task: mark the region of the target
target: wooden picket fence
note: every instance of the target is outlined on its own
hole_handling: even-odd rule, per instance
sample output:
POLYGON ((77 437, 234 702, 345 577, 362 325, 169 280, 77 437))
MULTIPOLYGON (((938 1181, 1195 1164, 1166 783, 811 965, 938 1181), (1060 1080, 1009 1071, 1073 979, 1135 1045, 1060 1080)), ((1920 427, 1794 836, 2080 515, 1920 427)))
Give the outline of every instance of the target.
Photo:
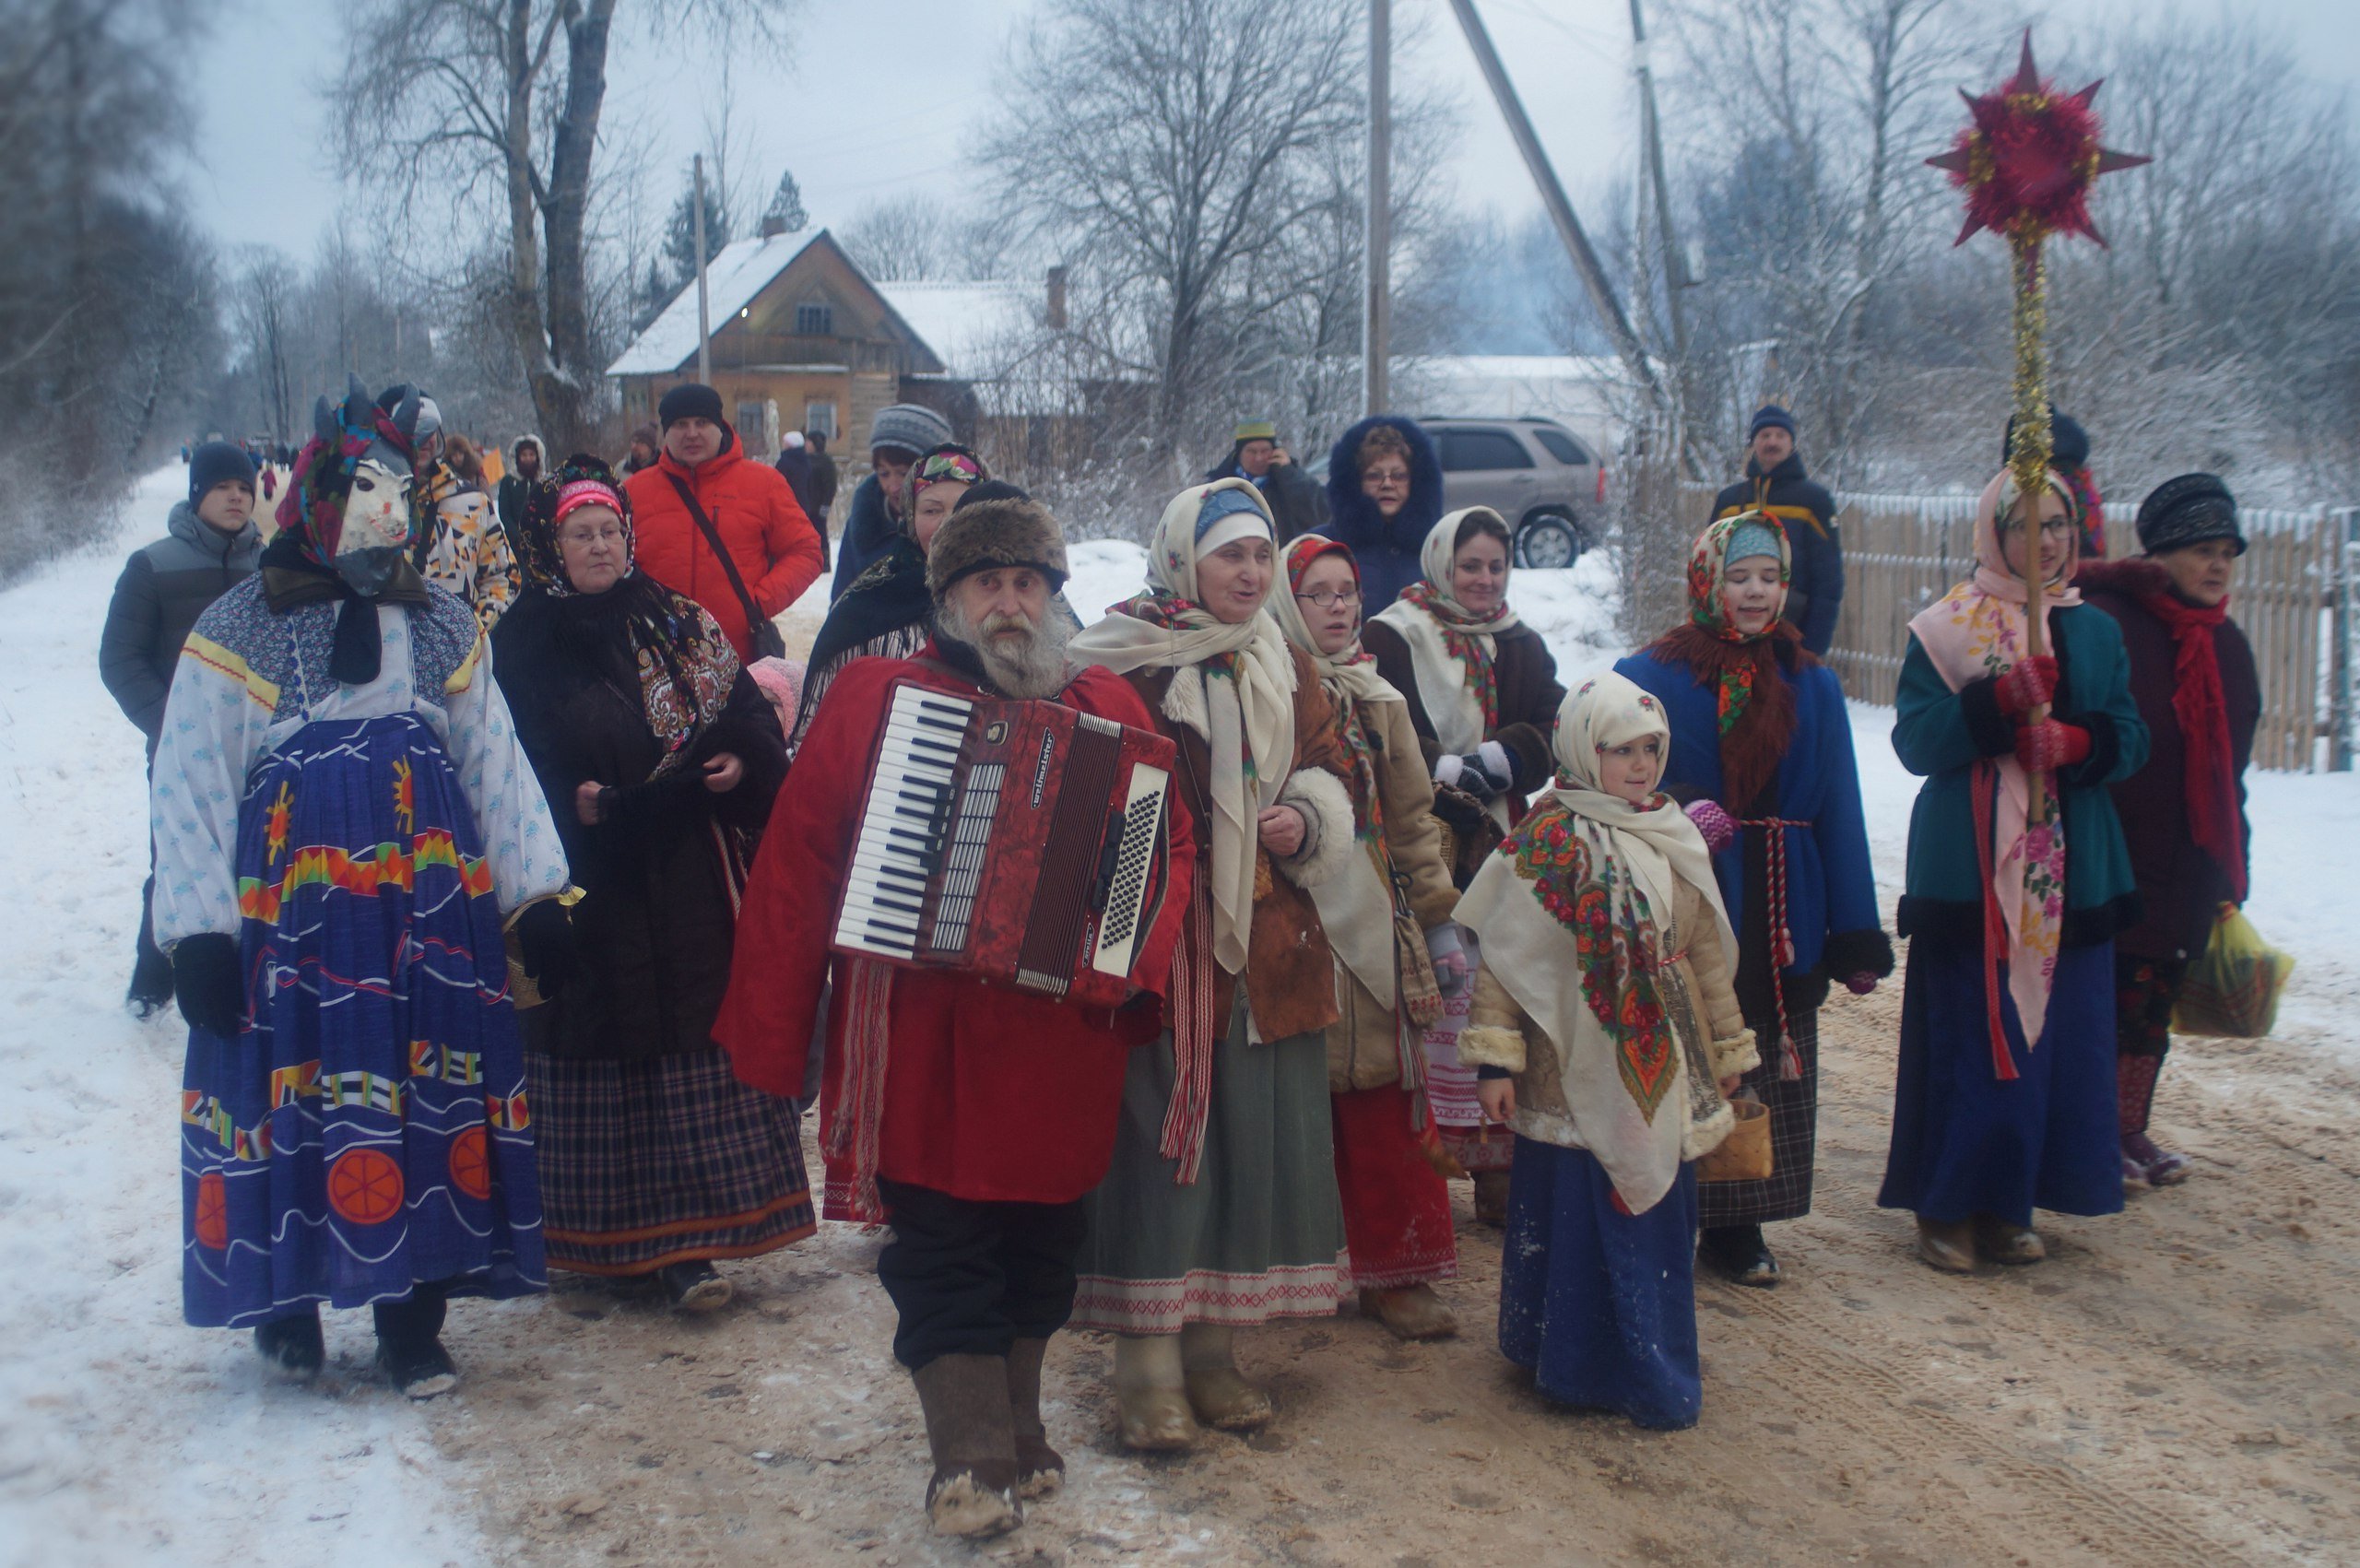
MULTIPOLYGON (((2347 636, 2354 576, 2343 543, 2354 519, 2349 508, 2306 510, 2240 509, 2250 548, 2239 561, 2232 614, 2254 647, 2264 703, 2253 757, 2257 767, 2297 772, 2349 764, 2352 668, 2337 651, 2347 636)), ((1837 516, 1845 548, 1846 592, 1829 659, 1854 698, 1891 704, 1908 642, 1908 619, 1972 572, 1975 496, 1934 496, 1846 495, 1837 516)), ((2109 556, 2135 553, 2134 506, 2106 507, 2109 556)), ((1691 538, 1709 517, 1714 488, 1682 483, 1678 499, 1691 538)))

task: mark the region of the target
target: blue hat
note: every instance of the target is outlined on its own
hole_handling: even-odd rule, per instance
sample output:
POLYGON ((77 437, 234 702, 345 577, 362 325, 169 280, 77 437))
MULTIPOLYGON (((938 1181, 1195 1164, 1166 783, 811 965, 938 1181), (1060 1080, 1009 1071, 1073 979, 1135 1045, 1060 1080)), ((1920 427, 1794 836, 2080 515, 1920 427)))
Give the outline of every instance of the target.
POLYGON ((1233 487, 1216 489, 1201 502, 1194 531, 1194 538, 1200 543, 1218 521, 1224 516, 1244 513, 1268 520, 1262 507, 1242 491, 1233 487))
POLYGON ((215 441, 203 443, 193 452, 188 467, 188 501, 193 506, 219 483, 235 480, 252 492, 256 487, 256 468, 242 448, 228 442, 215 441))
POLYGON ((1724 567, 1742 560, 1759 557, 1780 559, 1782 555, 1781 542, 1770 527, 1759 523, 1745 523, 1732 531, 1723 555, 1724 567))
POLYGON ((1796 435, 1796 426, 1792 416, 1780 406, 1772 404, 1762 407, 1753 416, 1747 433, 1749 442, 1764 428, 1778 428, 1787 431, 1790 437, 1796 435))

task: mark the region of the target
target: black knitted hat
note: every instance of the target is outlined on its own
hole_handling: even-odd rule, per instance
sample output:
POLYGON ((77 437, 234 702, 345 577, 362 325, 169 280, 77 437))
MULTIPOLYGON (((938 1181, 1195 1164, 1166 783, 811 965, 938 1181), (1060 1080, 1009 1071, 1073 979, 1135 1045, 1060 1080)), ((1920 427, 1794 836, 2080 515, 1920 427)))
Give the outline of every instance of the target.
POLYGON ((2141 502, 2134 524, 2144 552, 2154 555, 2223 537, 2234 542, 2240 556, 2248 547, 2239 526, 2235 498, 2222 478, 2207 473, 2190 473, 2165 480, 2141 502))

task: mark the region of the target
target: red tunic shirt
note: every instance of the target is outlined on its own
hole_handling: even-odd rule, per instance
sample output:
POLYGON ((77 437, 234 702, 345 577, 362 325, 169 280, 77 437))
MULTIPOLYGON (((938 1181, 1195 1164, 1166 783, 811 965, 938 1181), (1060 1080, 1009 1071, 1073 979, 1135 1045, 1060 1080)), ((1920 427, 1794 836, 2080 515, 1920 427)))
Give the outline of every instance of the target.
MULTIPOLYGON (((1151 996, 1110 1014, 943 971, 894 969, 877 1173, 971 1200, 1062 1203, 1079 1198, 1102 1181, 1111 1160, 1129 1048, 1156 1037, 1162 1019, 1151 996)), ((889 683, 903 678, 970 696, 983 690, 961 675, 910 661, 867 658, 844 667, 822 701, 777 802, 749 882, 737 929, 732 982, 714 1032, 744 1082, 779 1095, 799 1091, 817 1006, 832 961, 837 977, 822 1080, 822 1131, 842 1113, 848 963, 829 948, 844 867, 853 850, 868 769, 887 712, 889 683)), ((1140 973, 1168 975, 1196 858, 1190 814, 1174 791, 1171 815, 1170 884, 1162 916, 1145 940, 1140 973)), ((1130 683, 1100 668, 1084 668, 1057 701, 1138 729, 1153 722, 1130 683)), ((829 1162, 829 1217, 840 1219, 851 1171, 829 1162)))

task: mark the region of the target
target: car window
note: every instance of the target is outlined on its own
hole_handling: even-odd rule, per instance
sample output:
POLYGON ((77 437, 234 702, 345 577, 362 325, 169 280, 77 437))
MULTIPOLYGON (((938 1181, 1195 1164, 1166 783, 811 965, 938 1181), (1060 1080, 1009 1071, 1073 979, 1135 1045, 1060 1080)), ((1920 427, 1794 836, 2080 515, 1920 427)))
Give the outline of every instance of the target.
POLYGON ((1527 468, 1536 466, 1528 452, 1510 434, 1496 429, 1446 430, 1441 438, 1441 463, 1446 472, 1527 468))
POLYGON ((1544 426, 1534 426, 1531 432, 1542 447, 1560 462, 1569 465, 1588 465, 1591 461, 1589 455, 1571 436, 1561 430, 1544 426))

